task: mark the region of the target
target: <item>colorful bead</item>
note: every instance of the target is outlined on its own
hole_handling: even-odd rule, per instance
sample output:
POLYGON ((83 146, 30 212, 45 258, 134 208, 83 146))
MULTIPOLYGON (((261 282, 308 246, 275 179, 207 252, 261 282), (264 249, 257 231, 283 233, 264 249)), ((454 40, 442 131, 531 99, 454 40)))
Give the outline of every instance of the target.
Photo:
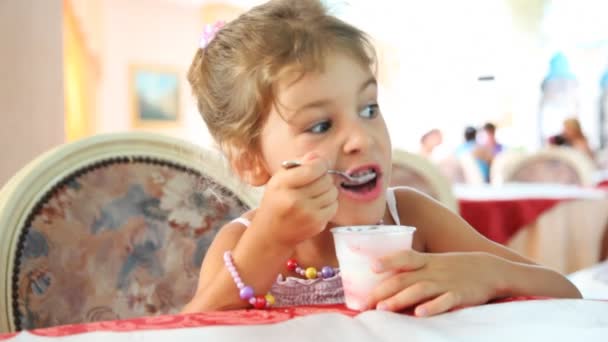
POLYGON ((294 259, 289 259, 286 264, 289 271, 293 271, 299 275, 308 279, 314 279, 318 278, 327 279, 332 277, 337 274, 338 270, 337 268, 333 268, 329 266, 324 266, 319 273, 314 267, 309 267, 305 269, 298 265, 297 261, 294 259))
POLYGON ((266 300, 264 296, 256 296, 255 299, 254 308, 258 309, 262 309, 266 308, 266 300))
POLYGON ((267 304, 267 306, 273 306, 275 303, 275 297, 271 294, 269 293, 265 295, 265 299, 267 304))
POLYGON ((254 291, 252 287, 248 286, 244 286, 244 287, 240 289, 240 298, 244 300, 248 300, 252 297, 254 296, 254 291))
POLYGON ((327 279, 333 277, 335 274, 335 272, 333 268, 328 266, 324 266, 321 271, 321 275, 323 279, 327 279))
POLYGON ((295 270, 298 266, 297 261, 293 259, 289 259, 286 264, 289 271, 295 271, 295 270))
POLYGON ((317 272, 316 268, 312 267, 308 267, 305 272, 305 274, 306 278, 311 279, 315 279, 317 276, 317 272))
POLYGON ((232 256, 231 251, 226 251, 223 256, 224 262, 227 269, 231 275, 236 286, 239 291, 239 295, 241 299, 248 301, 254 308, 258 309, 262 309, 267 308, 273 305, 276 299, 269 293, 264 296, 255 297, 253 288, 244 284, 238 273, 234 264, 232 256))

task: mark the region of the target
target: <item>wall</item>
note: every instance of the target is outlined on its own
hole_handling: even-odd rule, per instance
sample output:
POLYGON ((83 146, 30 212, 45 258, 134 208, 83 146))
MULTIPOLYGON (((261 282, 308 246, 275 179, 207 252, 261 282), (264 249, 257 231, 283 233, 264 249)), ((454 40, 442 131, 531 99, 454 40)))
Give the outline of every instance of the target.
POLYGON ((41 153, 64 141, 64 105, 62 43, 62 0, 0 0, 0 38, 1 44, 0 65, 0 102, 2 106, 0 113, 0 145, 2 149, 0 157, 0 187, 4 184, 10 177, 29 161, 41 153))
POLYGON ((200 12, 203 23, 208 24, 213 23, 219 20, 227 22, 231 21, 238 17, 244 10, 240 7, 226 3, 210 2, 201 6, 200 12))
POLYGON ((186 77, 187 71, 198 45, 199 35, 202 30, 201 14, 196 7, 181 5, 159 0, 106 0, 101 3, 103 17, 101 21, 101 44, 104 48, 100 52, 100 71, 96 129, 97 133, 133 130, 129 84, 129 67, 135 64, 174 69, 181 75, 180 110, 183 118, 178 126, 162 128, 140 128, 143 129, 176 136, 201 144, 209 144, 210 141, 202 120, 196 109, 186 77))
MULTIPOLYGON (((93 123, 95 123, 98 64, 88 42, 90 42, 84 32, 87 25, 80 25, 90 21, 79 20, 72 1, 65 0, 64 5, 64 30, 63 34, 64 40, 64 59, 65 121, 66 137, 67 141, 75 141, 90 135, 94 132, 93 123)), ((85 3, 92 4, 93 2, 78 1, 74 3, 81 4, 85 3)))

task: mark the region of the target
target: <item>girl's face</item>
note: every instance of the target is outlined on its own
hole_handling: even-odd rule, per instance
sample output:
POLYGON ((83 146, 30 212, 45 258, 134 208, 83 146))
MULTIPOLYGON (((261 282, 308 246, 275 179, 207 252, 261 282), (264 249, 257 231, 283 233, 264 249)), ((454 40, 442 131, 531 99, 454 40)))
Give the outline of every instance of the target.
POLYGON ((390 179, 391 145, 386 126, 377 103, 377 83, 371 71, 345 55, 335 54, 328 58, 323 72, 307 74, 298 79, 296 75, 288 76, 278 84, 276 107, 272 109, 262 129, 260 140, 263 167, 270 177, 280 169, 282 161, 299 159, 309 152, 314 152, 328 163, 329 168, 355 173, 375 172, 377 178, 361 186, 351 186, 344 184, 342 179, 335 177, 335 183, 340 191, 338 212, 331 224, 338 225, 373 224, 377 222, 383 217, 385 208, 385 191, 390 179))

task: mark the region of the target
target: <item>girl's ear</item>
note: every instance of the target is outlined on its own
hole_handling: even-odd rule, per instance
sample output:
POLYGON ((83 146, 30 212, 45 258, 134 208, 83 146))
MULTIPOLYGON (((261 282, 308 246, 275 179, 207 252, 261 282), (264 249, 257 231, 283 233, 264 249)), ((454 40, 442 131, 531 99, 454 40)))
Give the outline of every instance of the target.
POLYGON ((260 155, 249 151, 245 151, 238 154, 232 158, 231 163, 232 168, 236 171, 239 177, 250 185, 255 187, 265 185, 270 178, 270 176, 260 155))

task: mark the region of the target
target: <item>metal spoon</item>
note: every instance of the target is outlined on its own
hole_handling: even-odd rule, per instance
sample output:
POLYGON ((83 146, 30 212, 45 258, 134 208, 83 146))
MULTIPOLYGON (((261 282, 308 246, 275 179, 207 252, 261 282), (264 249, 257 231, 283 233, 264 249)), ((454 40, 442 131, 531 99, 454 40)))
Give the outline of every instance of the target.
MULTIPOLYGON (((369 182, 377 176, 373 173, 366 174, 359 176, 352 176, 344 172, 336 170, 330 169, 326 173, 337 175, 340 176, 346 180, 351 184, 356 185, 360 185, 369 182)), ((290 169, 296 167, 301 166, 301 162, 292 160, 290 161, 282 161, 282 167, 286 169, 290 169)))

